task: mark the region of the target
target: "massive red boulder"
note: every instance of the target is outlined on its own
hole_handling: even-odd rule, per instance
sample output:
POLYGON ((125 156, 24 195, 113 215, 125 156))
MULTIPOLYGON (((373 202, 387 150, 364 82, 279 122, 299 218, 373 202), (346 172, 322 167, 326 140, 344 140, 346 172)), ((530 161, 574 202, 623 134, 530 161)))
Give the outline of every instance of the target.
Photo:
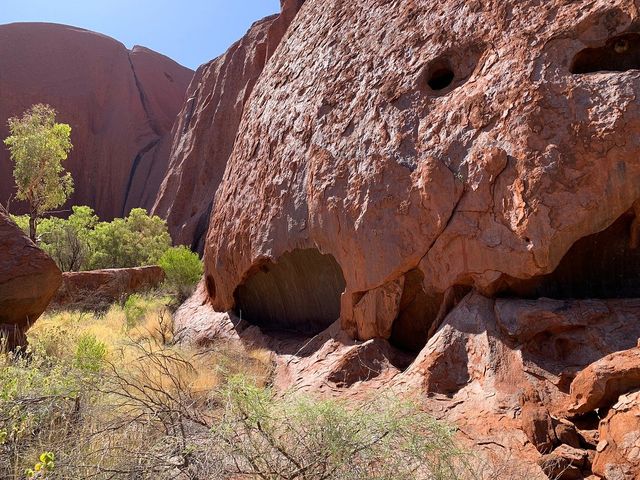
POLYGON ((282 13, 266 18, 254 24, 243 38, 236 43, 222 56, 200 67, 195 74, 187 93, 187 99, 179 114, 173 132, 169 169, 153 210, 157 214, 167 219, 171 234, 178 243, 187 244, 202 251, 215 192, 222 179, 237 134, 242 113, 256 82, 304 0, 282 0, 282 13))
MULTIPOLYGON (((35 103, 48 103, 58 111, 58 121, 71 124, 73 149, 65 165, 71 172, 75 181, 75 192, 68 204, 86 204, 92 206, 101 218, 107 219, 125 214, 133 206, 151 208, 168 162, 170 132, 193 72, 159 54, 141 47, 129 51, 120 42, 100 34, 68 26, 40 23, 17 23, 0 26, 0 139, 8 135, 7 118, 19 115, 35 103)), ((0 148, 0 199, 4 203, 14 191, 11 163, 7 149, 0 148)))
POLYGON ((360 0, 349 2, 311 0, 305 3, 260 77, 244 109, 235 144, 215 200, 205 253, 208 298, 218 310, 268 311, 275 305, 289 306, 301 323, 317 317, 313 304, 341 301, 337 315, 332 309, 323 321, 325 326, 340 317, 343 329, 355 338, 391 337, 408 289, 420 308, 412 321, 428 333, 452 288, 475 287, 486 294, 564 297, 637 295, 640 266, 634 203, 640 196, 640 164, 635 160, 640 152, 640 105, 634 92, 640 88, 637 59, 640 37, 633 29, 639 16, 633 0, 560 3, 533 1, 474 3, 456 1, 395 3, 360 0), (298 280, 322 275, 338 265, 329 294, 304 288, 314 284, 298 280), (281 296, 258 296, 251 278, 269 272, 281 296), (325 262, 310 262, 322 253, 325 262), (301 313, 296 303, 310 305, 301 313))
POLYGON ((32 323, 42 314, 60 285, 62 278, 61 272, 51 258, 38 248, 34 244, 8 217, 0 207, 0 336, 7 337, 9 349, 26 343, 25 333, 32 323))
POLYGON ((158 266, 146 266, 148 267, 108 269, 78 272, 63 272, 62 284, 51 303, 58 307, 72 307, 76 306, 92 308, 108 306, 130 294, 148 291, 158 287, 165 280, 165 274, 162 268, 158 266))

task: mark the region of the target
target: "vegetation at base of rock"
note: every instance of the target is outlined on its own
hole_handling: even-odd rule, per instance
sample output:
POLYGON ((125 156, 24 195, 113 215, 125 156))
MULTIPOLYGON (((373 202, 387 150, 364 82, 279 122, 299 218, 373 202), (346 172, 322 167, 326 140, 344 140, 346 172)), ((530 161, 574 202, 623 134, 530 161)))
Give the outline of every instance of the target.
POLYGON ((42 479, 170 478, 221 479, 246 472, 249 478, 287 479, 436 479, 483 478, 469 468, 470 456, 455 445, 450 428, 439 424, 413 404, 378 395, 378 400, 352 404, 331 400, 318 400, 298 395, 276 396, 269 387, 272 368, 270 354, 262 350, 249 350, 233 343, 215 344, 202 351, 177 344, 167 296, 136 297, 135 301, 141 314, 128 319, 126 307, 115 304, 104 314, 65 311, 47 314, 31 329, 29 353, 0 354, 0 478, 23 479, 45 452, 56 464, 42 479))
MULTIPOLYGON (((172 248, 166 222, 158 216, 150 216, 145 209, 137 208, 133 209, 126 218, 117 218, 109 222, 100 222, 92 208, 85 206, 74 206, 71 213, 67 219, 52 217, 43 219, 39 225, 38 245, 53 258, 62 271, 79 271, 106 268, 124 268, 158 264, 161 259, 166 271, 169 284, 175 290, 191 290, 202 274, 201 260, 186 247, 172 248)), ((13 214, 12 218, 24 231, 28 231, 29 219, 27 215, 17 216, 13 214)))
POLYGON ((203 275, 203 267, 202 262, 198 256, 188 248, 184 246, 178 246, 166 250, 162 255, 158 262, 159 266, 163 268, 166 276, 165 283, 165 289, 175 294, 180 299, 186 299, 193 291, 196 285, 203 275))
POLYGON ((55 121, 56 111, 48 105, 36 104, 24 113, 22 117, 14 117, 7 120, 11 135, 3 141, 8 148, 14 165, 13 175, 17 189, 16 199, 29 202, 29 235, 32 240, 36 241, 38 220, 47 212, 64 204, 73 192, 73 180, 70 173, 65 171, 62 165, 72 147, 70 139, 71 126, 55 121))

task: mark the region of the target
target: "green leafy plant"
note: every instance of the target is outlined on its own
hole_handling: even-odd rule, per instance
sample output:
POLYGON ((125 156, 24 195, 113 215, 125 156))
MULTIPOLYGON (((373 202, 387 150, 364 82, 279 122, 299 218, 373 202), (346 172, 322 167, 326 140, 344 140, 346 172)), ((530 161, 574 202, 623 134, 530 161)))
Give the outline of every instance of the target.
POLYGON ((128 330, 138 325, 143 318, 146 312, 145 303, 146 303, 144 297, 138 294, 133 294, 128 297, 124 305, 124 310, 126 321, 126 326, 128 330))
POLYGON ((102 369, 107 351, 106 345, 102 342, 98 341, 94 335, 86 333, 79 337, 74 359, 74 363, 77 368, 88 373, 97 373, 102 369))
POLYGON ((162 267, 166 274, 165 285, 166 290, 177 295, 181 301, 189 296, 193 291, 196 285, 203 275, 203 265, 198 255, 185 246, 178 246, 166 250, 159 260, 158 264, 162 267))
POLYGON ((463 451, 457 448, 452 437, 453 431, 437 422, 410 402, 382 398, 362 405, 348 406, 342 402, 331 400, 321 401, 298 397, 276 400, 270 391, 255 386, 242 377, 232 378, 225 390, 226 406, 223 422, 214 426, 213 431, 224 451, 222 456, 230 458, 234 468, 231 473, 273 479, 323 480, 354 480, 363 478, 381 480, 401 479, 405 480, 425 478, 455 480, 467 467, 463 451))
POLYGON ((116 268, 133 267, 156 264, 161 256, 172 245, 166 222, 158 216, 149 216, 146 210, 139 208, 132 210, 126 219, 115 219, 111 222, 102 222, 96 225, 92 236, 93 254, 89 264, 89 268, 116 268))
POLYGON ((35 465, 33 469, 26 469, 25 474, 28 478, 47 478, 48 474, 54 470, 55 466, 55 456, 53 452, 43 452, 39 457, 39 461, 35 465))

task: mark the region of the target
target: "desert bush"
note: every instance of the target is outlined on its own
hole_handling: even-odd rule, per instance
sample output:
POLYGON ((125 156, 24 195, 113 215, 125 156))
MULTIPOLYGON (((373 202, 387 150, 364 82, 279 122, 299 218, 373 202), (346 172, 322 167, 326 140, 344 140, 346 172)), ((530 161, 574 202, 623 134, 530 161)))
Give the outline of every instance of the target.
POLYGON ((98 373, 102 368, 106 357, 107 349, 104 343, 96 339, 95 335, 86 332, 79 337, 75 353, 74 363, 75 367, 82 371, 92 373, 98 373))
MULTIPOLYGON (((52 257, 62 271, 75 271, 105 268, 116 268, 135 267, 156 264, 164 252, 171 247, 171 241, 166 222, 157 216, 149 216, 146 210, 138 208, 132 210, 126 218, 117 218, 109 222, 100 222, 92 208, 85 206, 74 206, 71 214, 67 219, 52 217, 41 219, 38 225, 38 245, 52 257)), ((12 219, 26 234, 29 230, 29 215, 18 216, 12 215, 12 219)))
POLYGON ((186 299, 193 291, 196 285, 203 275, 203 265, 198 255, 185 246, 179 246, 168 249, 164 252, 160 258, 158 264, 164 269, 166 276, 164 288, 167 292, 177 295, 180 301, 186 299))
POLYGON ((174 332, 166 297, 134 297, 135 309, 135 326, 128 322, 125 305, 114 304, 105 314, 57 312, 45 314, 28 333, 32 345, 27 355, 0 354, 0 479, 24 480, 27 469, 34 470, 42 452, 55 455, 55 467, 46 473, 50 479, 165 479, 222 480, 227 478, 313 480, 396 480, 505 478, 478 473, 468 467, 469 455, 455 445, 452 429, 434 420, 412 403, 378 393, 375 399, 347 402, 317 399, 297 394, 276 395, 269 389, 272 373, 271 355, 263 350, 253 350, 238 342, 217 342, 204 349, 196 350, 173 342, 174 332))
POLYGON ((414 404, 391 398, 349 406, 343 402, 332 400, 314 400, 302 397, 276 399, 269 390, 256 387, 240 377, 232 379, 224 390, 226 400, 223 420, 213 428, 214 434, 219 441, 230 472, 265 479, 317 480, 332 479, 458 479, 466 470, 465 455, 453 442, 452 431, 418 409, 414 404))
POLYGON ((127 329, 131 329, 138 325, 144 316, 145 312, 145 300, 143 296, 138 294, 132 294, 126 300, 123 307, 125 315, 127 329))
POLYGON ((166 222, 157 216, 149 216, 146 210, 139 208, 132 209, 128 217, 123 219, 117 218, 110 222, 102 222, 97 224, 92 235, 93 252, 89 265, 90 269, 109 268, 122 268, 156 264, 161 256, 172 245, 166 222))

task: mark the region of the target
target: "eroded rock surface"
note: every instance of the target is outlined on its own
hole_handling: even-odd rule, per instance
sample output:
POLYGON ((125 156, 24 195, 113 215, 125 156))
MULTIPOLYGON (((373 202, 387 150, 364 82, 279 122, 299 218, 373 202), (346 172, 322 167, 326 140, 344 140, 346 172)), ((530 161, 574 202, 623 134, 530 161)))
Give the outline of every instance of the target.
POLYGON ((600 425, 600 441, 598 445, 593 467, 594 473, 608 480, 636 480, 640 472, 640 391, 635 391, 621 396, 602 421, 600 425))
MULTIPOLYGON (((221 312, 234 307, 236 290, 265 258, 275 262, 288 250, 314 248, 333 256, 343 271, 346 284, 341 307, 342 327, 358 338, 390 337, 388 306, 399 309, 400 302, 385 302, 384 308, 358 307, 364 297, 390 291, 418 269, 431 317, 418 320, 432 323, 447 290, 458 285, 475 287, 487 294, 521 292, 535 297, 539 290, 564 299, 568 292, 551 288, 554 276, 541 287, 520 282, 552 274, 573 245, 623 221, 620 258, 633 257, 634 203, 640 196, 640 166, 634 160, 640 147, 636 134, 640 111, 635 92, 640 86, 640 74, 634 68, 637 10, 632 0, 561 3, 525 1, 475 4, 455 2, 323 2, 311 0, 302 8, 256 84, 247 104, 214 208, 205 255, 210 299, 221 312), (603 55, 589 57, 587 49, 609 52, 621 67, 611 71, 603 55)), ((575 253, 597 250, 588 245, 575 253)), ((381 305, 378 298, 365 303, 381 305)))
POLYGON ((640 387, 640 347, 628 350, 617 352, 607 356, 593 363, 579 373, 571 384, 571 394, 572 404, 569 408, 572 413, 578 414, 585 413, 601 408, 607 408, 617 401, 619 396, 640 387))
POLYGON ((148 291, 158 287, 165 280, 165 274, 162 268, 158 266, 149 266, 145 267, 111 269, 77 272, 64 272, 62 278, 62 284, 51 303, 57 307, 69 307, 82 306, 86 308, 97 308, 108 306, 130 294, 148 291))
MULTIPOLYGON (((214 199, 205 250, 205 278, 196 295, 178 313, 187 335, 201 343, 223 337, 272 350, 276 360, 275 386, 344 397, 389 390, 417 396, 429 412, 459 427, 459 438, 493 459, 530 467, 530 478, 609 476, 592 467, 601 436, 608 435, 600 424, 609 407, 634 384, 622 382, 592 406, 574 407, 582 379, 610 360, 626 379, 634 367, 624 366, 620 352, 634 348, 640 335, 640 174, 638 129, 640 125, 640 14, 633 0, 559 2, 519 1, 462 2, 457 0, 392 2, 307 0, 262 72, 244 106, 235 141, 214 199), (339 312, 306 333, 291 294, 310 306, 340 297, 339 312), (296 252, 333 259, 345 284, 320 282, 326 269, 296 252), (279 312, 266 318, 254 312, 279 312), (418 356, 406 362, 407 351, 418 356)), ((522 472, 507 471, 502 478, 518 478, 522 472)))
POLYGON ((167 218, 171 234, 177 242, 187 244, 202 252, 215 193, 222 179, 238 130, 241 117, 254 86, 304 0, 282 0, 282 12, 255 23, 243 38, 236 43, 222 56, 200 67, 197 71, 188 89, 186 101, 183 105, 173 130, 169 169, 154 207, 154 213, 167 218))
MULTIPOLYGON (((120 42, 100 34, 68 26, 42 23, 18 23, 0 26, 0 139, 9 135, 5 119, 21 114, 35 103, 48 103, 58 111, 57 121, 70 124, 72 128, 71 139, 74 146, 65 165, 72 173, 75 183, 75 192, 68 205, 86 204, 93 207, 102 219, 125 215, 132 206, 151 208, 167 166, 171 131, 174 119, 182 104, 185 92, 193 72, 162 55, 139 46, 130 51, 120 42)), ((12 168, 7 149, 0 147, 0 199, 4 203, 14 191, 12 168)))
POLYGON ((44 311, 60 285, 62 280, 62 275, 54 261, 34 244, 8 217, 0 206, 0 336, 7 337, 9 349, 26 343, 25 332, 44 311))

